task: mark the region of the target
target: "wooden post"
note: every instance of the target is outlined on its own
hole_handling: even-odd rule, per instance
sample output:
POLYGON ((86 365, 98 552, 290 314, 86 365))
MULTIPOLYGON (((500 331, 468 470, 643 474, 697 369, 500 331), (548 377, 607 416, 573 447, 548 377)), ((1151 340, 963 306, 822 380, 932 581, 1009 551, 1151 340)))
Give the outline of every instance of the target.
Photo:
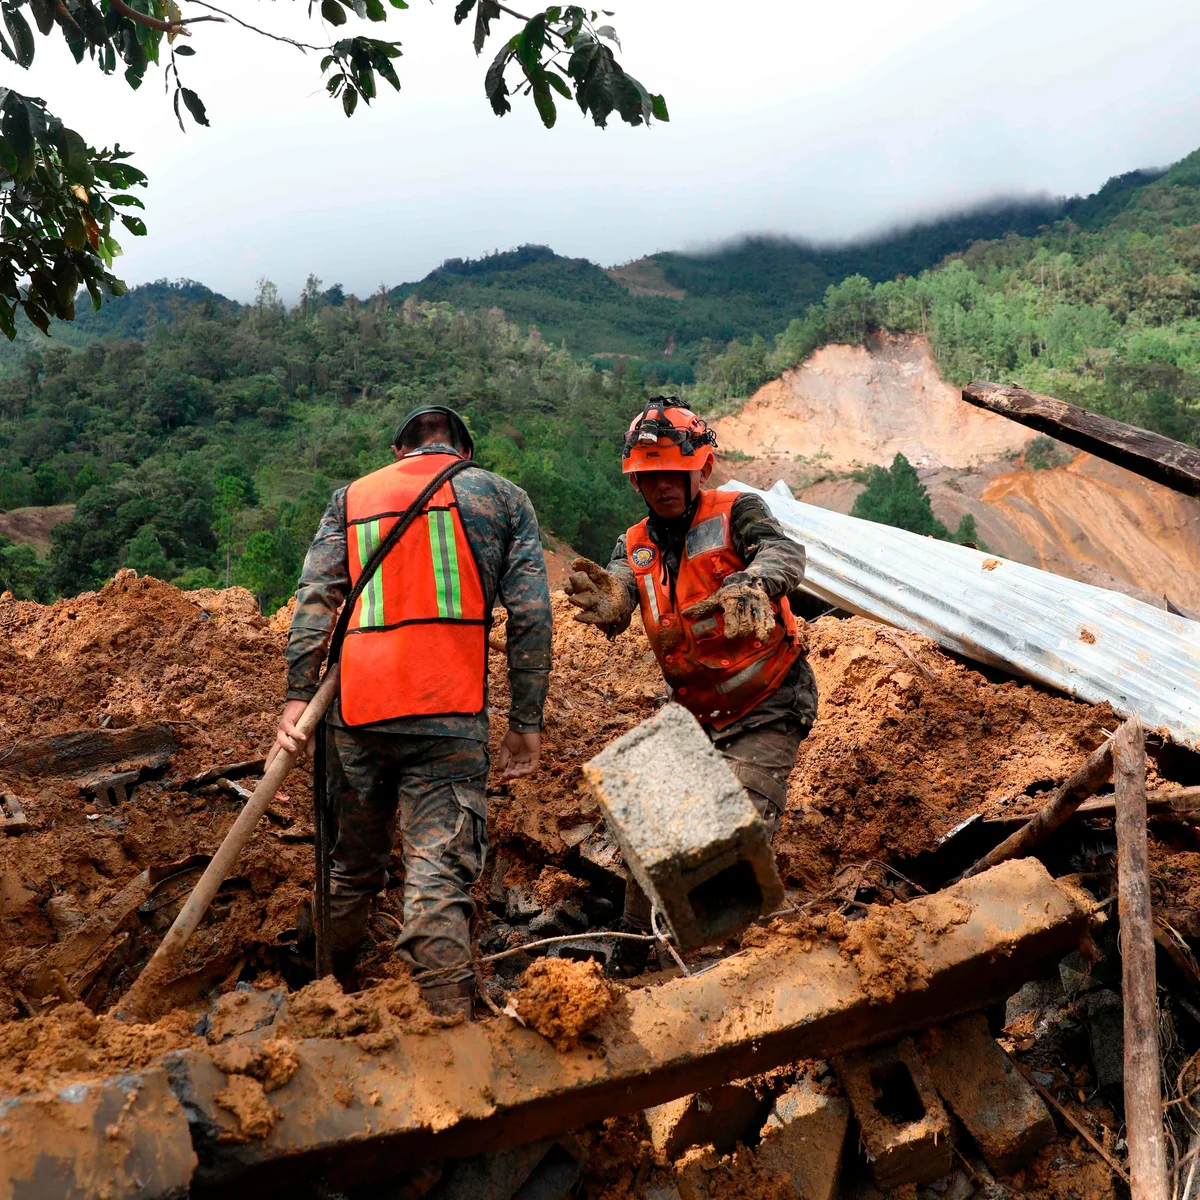
MULTIPOLYGON (((158 989, 207 911, 217 892, 229 875, 267 807, 288 774, 297 756, 285 750, 268 757, 263 777, 248 800, 150 960, 115 1009, 118 1015, 135 1019, 148 1018, 154 1006, 158 989)), ((301 744, 310 737, 338 689, 339 671, 336 662, 327 672, 318 691, 296 723, 301 744)))
POLYGON ((960 878, 966 879, 1011 858, 1023 857, 1068 820, 1085 800, 1100 786, 1107 781, 1112 770, 1111 741, 1107 741, 1091 754, 1080 768, 1060 786, 1045 805, 1025 824, 967 870, 960 878))
POLYGON ((972 382, 962 389, 963 401, 1011 419, 1187 495, 1200 496, 1200 450, 1162 435, 1103 416, 1054 398, 1022 388, 986 382, 972 382))
POLYGON ((1118 846, 1118 892, 1124 1021, 1124 1100, 1132 1200, 1168 1200, 1169 1191, 1160 1079, 1159 1019, 1156 986, 1155 945, 1149 884, 1144 730, 1136 716, 1119 728, 1112 741, 1116 806, 1115 828, 1118 846))

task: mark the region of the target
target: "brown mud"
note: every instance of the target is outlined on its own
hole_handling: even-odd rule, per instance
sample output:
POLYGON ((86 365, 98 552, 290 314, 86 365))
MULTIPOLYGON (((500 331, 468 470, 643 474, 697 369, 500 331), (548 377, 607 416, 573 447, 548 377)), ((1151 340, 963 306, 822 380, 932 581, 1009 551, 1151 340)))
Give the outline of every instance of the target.
POLYGON ((593 961, 577 962, 559 958, 540 958, 525 970, 514 1007, 521 1021, 551 1041, 559 1051, 570 1050, 610 1010, 620 990, 606 978, 599 963, 593 961))
MULTIPOLYGON (((187 592, 124 572, 100 591, 46 606, 0 598, 0 794, 19 797, 30 823, 22 833, 0 837, 0 1094, 40 1089, 48 1083, 147 1065, 172 1048, 212 1043, 194 1030, 203 1011, 236 1007, 238 982, 260 989, 285 985, 281 964, 296 942, 298 913, 312 883, 311 772, 303 765, 288 780, 179 966, 179 1007, 152 1025, 126 1025, 106 1015, 183 900, 170 897, 150 919, 129 914, 125 950, 117 946, 81 1003, 59 988, 36 988, 46 957, 140 876, 214 851, 239 811, 241 799, 213 788, 185 789, 181 783, 214 766, 257 758, 268 748, 283 697, 287 611, 265 620, 245 590, 187 592), (117 729, 170 722, 180 745, 165 768, 149 771, 126 802, 111 806, 88 799, 76 777, 28 778, 4 769, 8 751, 30 738, 97 728, 117 729)), ((827 896, 880 863, 896 864, 924 852, 967 817, 1030 813, 1118 723, 1115 714, 1023 683, 995 681, 922 639, 858 619, 823 618, 809 627, 810 657, 821 691, 819 718, 797 761, 775 850, 792 902, 827 896)), ((601 821, 582 780, 581 764, 662 705, 666 690, 638 623, 614 642, 572 621, 564 596, 555 594, 555 649, 540 772, 530 779, 490 783, 490 863, 480 884, 481 900, 500 861, 503 884, 528 887, 542 908, 574 898, 582 886, 570 872, 572 848, 601 821)), ((249 1137, 271 1120, 270 1092, 288 1068, 287 1038, 354 1037, 365 1049, 385 1051, 396 1035, 438 1025, 390 948, 401 909, 402 868, 397 857, 370 931, 374 947, 359 963, 365 990, 347 997, 329 980, 289 993, 287 1018, 268 1060, 231 1064, 229 1107, 249 1137)), ((880 998, 920 977, 897 924, 818 910, 807 921, 751 933, 749 940, 834 936, 880 998)), ((537 959, 524 1001, 533 1024, 555 1040, 578 1038, 604 997, 566 960, 537 959)), ((1182 934, 1200 937, 1200 854, 1185 842, 1151 845, 1155 903, 1182 934)), ((585 1133, 595 1159, 632 1154, 602 1186, 589 1165, 588 1195, 641 1195, 650 1167, 621 1120, 611 1130, 585 1133)), ((502 735, 508 699, 501 620, 493 634, 491 705, 494 744, 502 735)), ((1073 1152, 1060 1148, 1059 1158, 1028 1167, 1027 1195, 1065 1197, 1054 1166, 1073 1152)), ((730 1159, 711 1177, 714 1184, 749 1187, 749 1165, 730 1159)))

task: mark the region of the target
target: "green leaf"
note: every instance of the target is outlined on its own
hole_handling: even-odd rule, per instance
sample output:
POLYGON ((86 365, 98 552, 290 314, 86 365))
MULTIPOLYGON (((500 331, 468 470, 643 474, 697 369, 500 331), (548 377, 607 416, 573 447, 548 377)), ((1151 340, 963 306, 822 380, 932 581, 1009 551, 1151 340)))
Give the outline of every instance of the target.
POLYGON ((531 82, 541 66, 541 56, 546 40, 547 32, 544 14, 539 14, 530 20, 516 38, 516 57, 531 82))
POLYGON ((18 9, 4 7, 4 20, 14 45, 17 64, 27 69, 32 63, 35 53, 34 35, 28 23, 18 9))
POLYGON ((142 209, 146 208, 144 204, 141 200, 134 196, 126 194, 109 196, 108 202, 115 206, 121 206, 136 207, 142 209))
POLYGON ((504 77, 504 73, 515 52, 515 37, 502 48, 490 66, 485 76, 485 91, 493 110, 497 116, 502 116, 511 111, 511 104, 507 98, 510 94, 504 77))
POLYGON ((200 125, 205 126, 209 125, 204 104, 199 96, 189 88, 185 87, 181 89, 183 101, 195 121, 200 125))
POLYGON ((321 11, 323 18, 332 25, 337 26, 345 24, 348 18, 345 10, 338 0, 322 0, 321 11))
POLYGON ((490 35, 490 25, 493 20, 499 19, 501 11, 497 0, 480 0, 479 8, 477 14, 473 43, 476 54, 480 54, 487 39, 490 35))
POLYGON ((0 298, 0 331, 3 331, 10 341, 15 339, 16 335, 15 316, 15 306, 0 298))
POLYGON ((368 19, 373 22, 382 22, 387 20, 387 14, 380 0, 365 0, 366 14, 368 19))
POLYGON ((663 96, 659 94, 650 94, 652 114, 656 120, 664 122, 669 122, 669 116, 665 100, 663 96))
POLYGON ((395 9, 403 10, 408 9, 409 5, 406 0, 388 0, 395 9))
POLYGON ((346 116, 351 117, 356 109, 358 98, 358 92, 352 87, 347 87, 344 91, 342 95, 343 108, 346 116))
POLYGON ((194 48, 185 44, 173 46, 174 54, 186 57, 194 56, 195 52, 194 48))
POLYGON ((374 72, 371 68, 366 68, 356 74, 356 82, 364 100, 368 102, 376 97, 376 86, 374 72))
POLYGON ((21 305, 31 323, 44 333, 49 334, 49 316, 34 297, 28 297, 21 300, 21 305))
POLYGON ((343 84, 346 78, 344 73, 339 72, 330 77, 326 84, 327 90, 331 96, 335 96, 343 84))
POLYGON ((76 215, 70 215, 64 223, 63 236, 66 243, 70 248, 78 250, 83 248, 87 241, 86 232, 82 220, 76 215))
POLYGON ((390 60, 386 56, 382 56, 376 60, 376 69, 395 90, 401 90, 401 84, 397 74, 390 60))
POLYGON ((147 232, 147 227, 142 219, 132 215, 126 214, 121 214, 120 221, 136 236, 145 236, 147 232))
POLYGON ((53 31, 55 21, 55 0, 30 0, 30 6, 39 30, 43 36, 48 35, 53 31))
POLYGON ((556 119, 556 108, 548 87, 535 85, 533 89, 534 102, 544 126, 549 129, 554 126, 556 119))
POLYGON ((7 39, 0 33, 0 52, 11 61, 16 62, 16 56, 7 39))
POLYGON ((461 24, 470 13, 475 6, 477 0, 459 0, 454 12, 454 20, 456 25, 461 24))
POLYGON ((569 86, 559 75, 552 71, 548 70, 544 72, 544 77, 551 87, 558 91, 560 95, 567 99, 572 99, 572 93, 569 86))
POLYGON ((23 98, 10 92, 6 98, 2 121, 0 121, 0 134, 17 163, 18 177, 24 179, 32 175, 35 166, 34 143, 28 110, 23 98))

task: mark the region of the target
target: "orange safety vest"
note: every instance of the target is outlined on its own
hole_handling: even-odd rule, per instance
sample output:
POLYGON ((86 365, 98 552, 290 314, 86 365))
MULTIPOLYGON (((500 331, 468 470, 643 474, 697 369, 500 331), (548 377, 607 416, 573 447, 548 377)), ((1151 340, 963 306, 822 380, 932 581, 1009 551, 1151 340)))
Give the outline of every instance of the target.
POLYGON ((740 493, 702 490, 696 513, 687 535, 672 600, 669 580, 661 552, 650 538, 647 519, 627 530, 627 558, 637 580, 642 618, 651 646, 675 698, 705 724, 721 730, 748 712, 781 684, 800 653, 795 622, 786 597, 771 602, 778 616, 774 630, 765 643, 751 636, 729 641, 724 635, 724 617, 720 610, 704 618, 686 618, 681 611, 717 592, 728 575, 745 570, 746 564, 734 551, 729 526, 730 509, 740 493))
MULTIPOLYGON (((362 725, 401 718, 477 714, 484 709, 487 665, 487 612, 482 583, 450 480, 443 484, 389 552, 356 601, 341 652, 340 711, 346 725, 362 725)), ((352 483, 346 493, 347 539, 351 584, 358 582, 364 564, 426 485, 458 456, 433 453, 408 456, 352 483)))

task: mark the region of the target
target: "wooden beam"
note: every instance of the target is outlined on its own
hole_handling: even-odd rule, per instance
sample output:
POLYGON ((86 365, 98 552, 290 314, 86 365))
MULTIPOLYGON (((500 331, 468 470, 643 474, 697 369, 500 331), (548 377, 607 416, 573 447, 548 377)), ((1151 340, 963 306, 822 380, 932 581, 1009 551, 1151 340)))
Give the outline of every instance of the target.
POLYGON ((1006 386, 988 382, 971 382, 962 389, 962 398, 966 402, 1008 418, 1122 467, 1130 471, 1188 495, 1200 496, 1200 450, 1162 435, 1103 416, 1046 395, 1015 386, 1006 386))
POLYGON ((1167 1200, 1169 1194, 1160 1076, 1159 1018, 1156 979, 1155 946, 1148 865, 1145 738, 1141 723, 1136 716, 1117 729, 1112 746, 1118 852, 1118 896, 1124 1018, 1124 1098, 1132 1200, 1167 1200))

